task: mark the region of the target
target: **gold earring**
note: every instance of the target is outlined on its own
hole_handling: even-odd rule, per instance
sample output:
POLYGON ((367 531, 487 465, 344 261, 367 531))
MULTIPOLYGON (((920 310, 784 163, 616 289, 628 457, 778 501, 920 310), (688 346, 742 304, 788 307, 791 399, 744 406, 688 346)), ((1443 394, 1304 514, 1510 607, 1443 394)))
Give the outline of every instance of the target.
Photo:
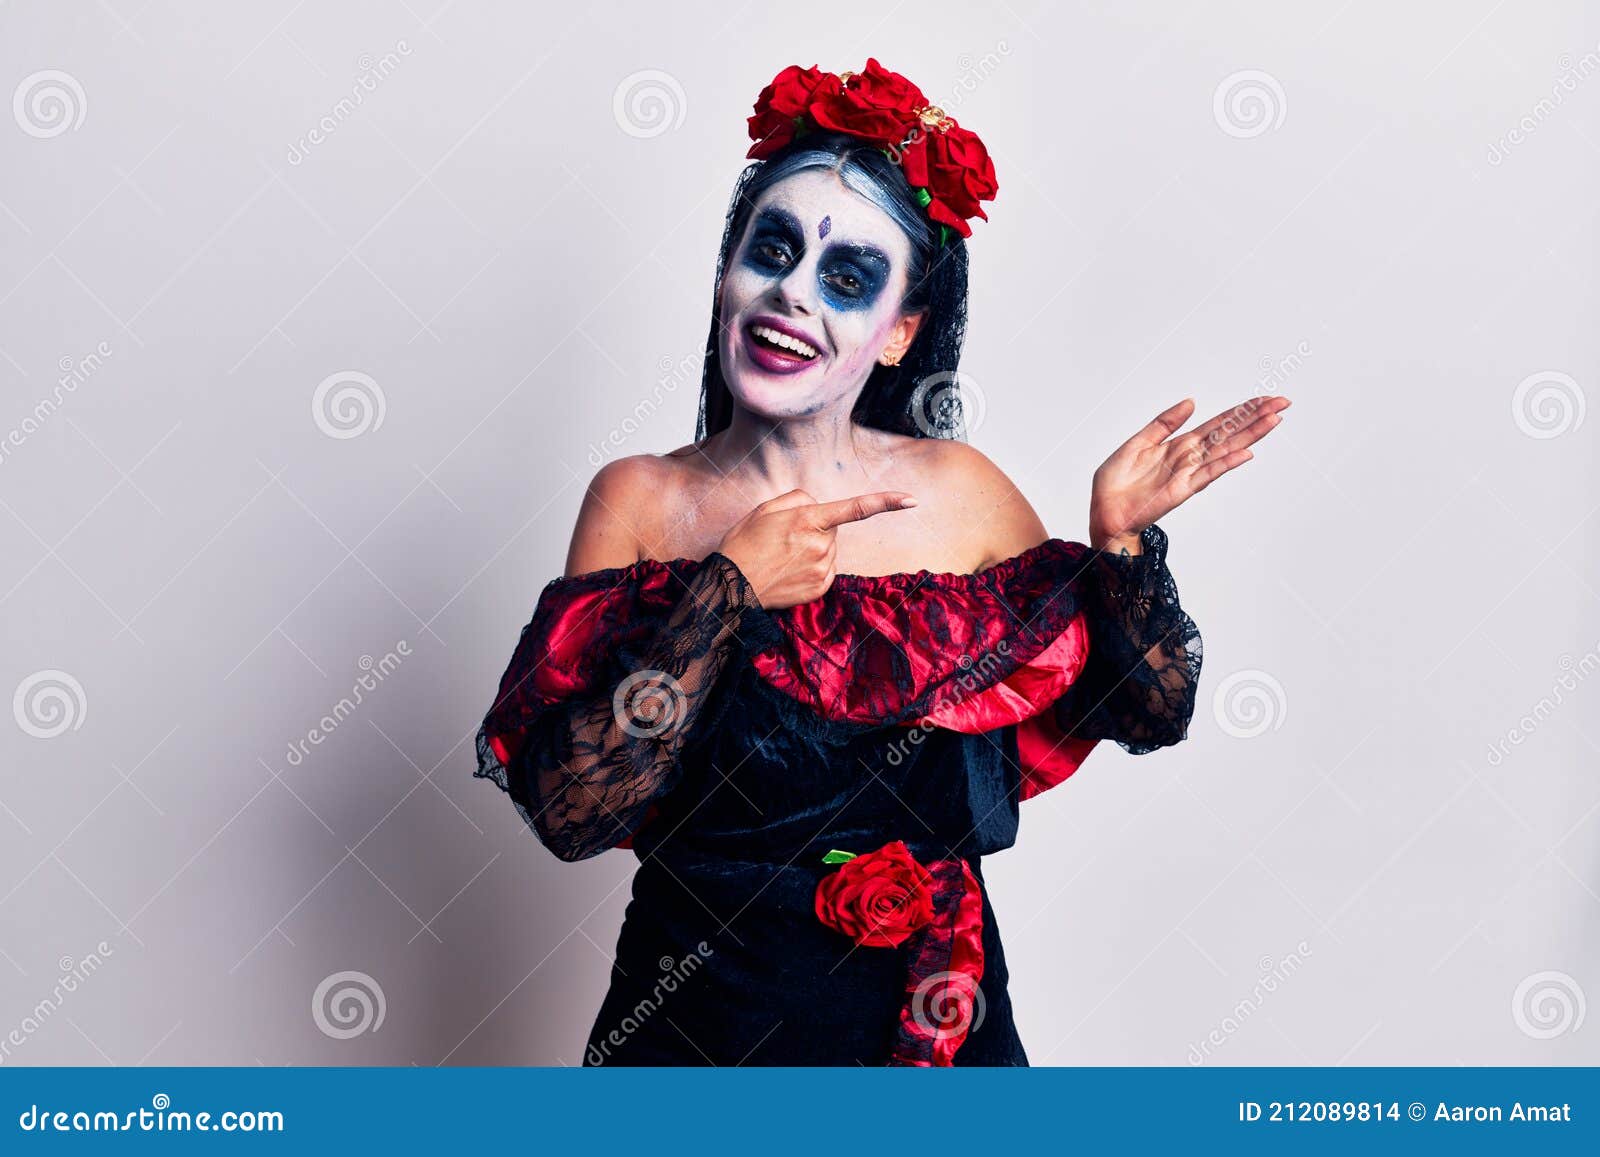
POLYGON ((880 364, 887 366, 895 366, 899 365, 902 355, 897 354, 893 355, 886 355, 880 359, 880 364))

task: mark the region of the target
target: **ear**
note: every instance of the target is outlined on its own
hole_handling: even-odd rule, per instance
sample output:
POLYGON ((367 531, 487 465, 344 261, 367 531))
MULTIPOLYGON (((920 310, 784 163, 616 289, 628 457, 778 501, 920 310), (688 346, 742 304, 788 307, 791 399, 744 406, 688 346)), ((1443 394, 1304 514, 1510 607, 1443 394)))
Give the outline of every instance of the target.
POLYGON ((882 364, 891 365, 898 364, 913 341, 926 317, 925 311, 914 314, 903 315, 892 329, 887 343, 879 359, 882 364))

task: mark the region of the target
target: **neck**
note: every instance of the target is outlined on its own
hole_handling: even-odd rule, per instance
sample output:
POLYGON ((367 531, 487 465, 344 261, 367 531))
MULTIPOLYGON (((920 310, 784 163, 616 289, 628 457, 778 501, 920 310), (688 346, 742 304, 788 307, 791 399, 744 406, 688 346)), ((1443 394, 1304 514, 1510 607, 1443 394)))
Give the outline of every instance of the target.
POLYGON ((712 457, 723 473, 745 477, 771 497, 801 487, 820 501, 836 497, 842 492, 852 493, 868 473, 861 459, 863 438, 849 417, 853 396, 839 405, 810 415, 778 419, 767 418, 735 404, 729 426, 717 437, 712 457))

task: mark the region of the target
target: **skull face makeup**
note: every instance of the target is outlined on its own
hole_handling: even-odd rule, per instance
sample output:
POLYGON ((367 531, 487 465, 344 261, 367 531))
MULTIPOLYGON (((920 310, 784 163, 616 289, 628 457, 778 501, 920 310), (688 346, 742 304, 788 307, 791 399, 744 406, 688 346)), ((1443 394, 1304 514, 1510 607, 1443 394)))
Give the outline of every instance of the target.
POLYGON ((739 404, 771 419, 811 414, 854 399, 887 345, 904 349, 920 320, 902 313, 912 252, 909 239, 892 218, 825 168, 798 171, 768 188, 753 207, 745 230, 732 254, 722 283, 720 360, 728 388, 739 404))

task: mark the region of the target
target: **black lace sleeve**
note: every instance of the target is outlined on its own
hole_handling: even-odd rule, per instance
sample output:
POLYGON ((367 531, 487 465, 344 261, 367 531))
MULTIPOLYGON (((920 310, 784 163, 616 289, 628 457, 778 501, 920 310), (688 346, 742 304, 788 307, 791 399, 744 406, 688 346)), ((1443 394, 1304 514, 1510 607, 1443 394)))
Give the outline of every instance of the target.
POLYGON ((526 822, 555 855, 570 862, 590 857, 621 843, 642 823, 652 802, 671 791, 681 776, 679 754, 703 720, 703 712, 721 674, 748 639, 740 640, 741 625, 760 636, 770 623, 747 579, 731 560, 717 552, 706 558, 667 619, 635 645, 617 647, 607 657, 597 691, 542 705, 527 722, 513 755, 503 764, 482 728, 477 736, 478 775, 493 779, 512 796, 526 822))
POLYGON ((1085 611, 1090 631, 1089 655, 1084 670, 1055 705, 1056 722, 1067 734, 1086 739, 1112 739, 1132 754, 1143 754, 1183 741, 1194 710, 1203 646, 1197 626, 1181 607, 1175 582, 1166 565, 1167 535, 1154 523, 1141 533, 1142 553, 1092 551, 1084 560, 1085 611))

